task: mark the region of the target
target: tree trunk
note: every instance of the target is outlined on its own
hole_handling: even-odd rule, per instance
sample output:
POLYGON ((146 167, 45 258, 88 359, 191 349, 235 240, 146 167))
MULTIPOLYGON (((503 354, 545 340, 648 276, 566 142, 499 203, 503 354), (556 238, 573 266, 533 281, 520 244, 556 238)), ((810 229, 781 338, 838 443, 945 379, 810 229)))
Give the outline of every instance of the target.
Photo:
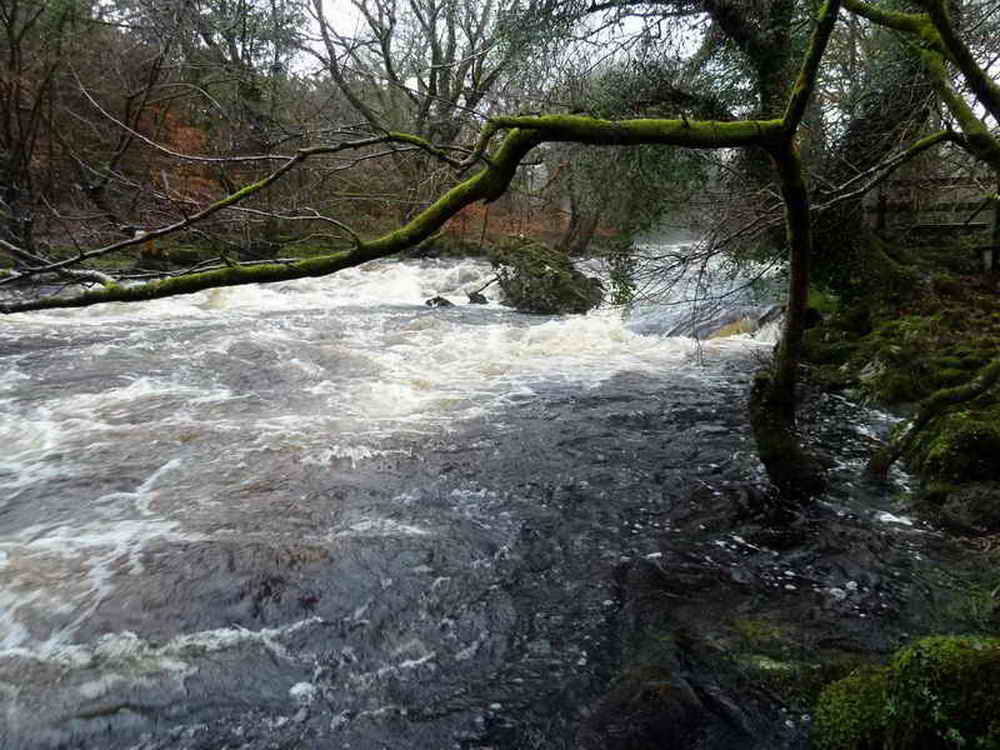
POLYGON ((808 197, 799 156, 793 142, 789 139, 770 150, 780 179, 786 210, 786 239, 789 257, 789 282, 784 330, 770 367, 756 374, 750 401, 751 424, 760 457, 771 480, 785 498, 794 501, 806 500, 821 491, 824 485, 820 466, 802 447, 796 427, 796 390, 802 347, 809 283, 809 260, 811 253, 811 234, 808 197))
POLYGON ((582 255, 587 251, 596 231, 600 218, 600 211, 583 211, 575 198, 571 194, 570 203, 570 216, 565 230, 556 247, 569 255, 582 255))

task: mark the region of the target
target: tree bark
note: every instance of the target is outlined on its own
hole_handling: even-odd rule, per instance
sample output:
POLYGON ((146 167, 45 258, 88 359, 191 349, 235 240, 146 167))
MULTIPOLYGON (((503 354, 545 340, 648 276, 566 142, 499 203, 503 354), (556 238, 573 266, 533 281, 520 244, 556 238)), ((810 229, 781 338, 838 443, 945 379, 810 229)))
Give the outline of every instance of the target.
POLYGON ((756 375, 751 394, 750 405, 751 424, 760 457, 772 481, 784 498, 791 501, 807 500, 819 493, 825 485, 820 465, 804 448, 797 431, 796 418, 796 388, 800 366, 809 284, 809 265, 812 252, 812 239, 809 198, 796 139, 840 5, 839 0, 830 0, 824 7, 788 101, 782 123, 782 137, 767 147, 779 177, 784 204, 789 276, 785 322, 782 336, 770 367, 756 375))
POLYGON ((793 143, 787 141, 771 152, 780 179, 786 210, 786 238, 789 257, 789 277, 784 328, 771 366, 756 375, 750 397, 751 424, 759 455, 771 480, 785 498, 796 501, 810 498, 822 491, 824 484, 820 465, 803 448, 797 432, 796 417, 796 388, 800 366, 809 284, 809 263, 812 250, 808 195, 803 177, 801 161, 793 143))

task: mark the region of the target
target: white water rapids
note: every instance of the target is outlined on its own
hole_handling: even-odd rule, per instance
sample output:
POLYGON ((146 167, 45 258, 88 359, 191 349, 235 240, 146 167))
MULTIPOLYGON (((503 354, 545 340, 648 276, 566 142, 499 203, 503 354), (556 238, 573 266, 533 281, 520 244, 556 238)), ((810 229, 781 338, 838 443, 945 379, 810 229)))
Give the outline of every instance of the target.
MULTIPOLYGON (((710 390, 726 380, 717 362, 770 344, 744 335, 701 342, 663 335, 682 313, 673 308, 647 308, 635 325, 611 308, 571 317, 526 316, 497 305, 466 305, 464 292, 479 288, 492 274, 485 262, 380 262, 331 277, 266 286, 223 289, 156 302, 8 316, 0 320, 0 722, 7 721, 10 747, 55 746, 106 709, 79 710, 124 686, 156 680, 180 684, 201 668, 193 659, 253 641, 277 660, 299 629, 313 627, 313 594, 299 592, 301 614, 257 623, 237 609, 204 616, 199 609, 225 586, 206 583, 203 602, 184 583, 227 559, 214 551, 251 545, 305 567, 349 547, 357 558, 449 532, 437 515, 395 513, 414 497, 403 492, 391 503, 367 499, 402 462, 419 462, 425 446, 448 446, 449 435, 472 424, 487 423, 502 433, 510 416, 544 392, 585 393, 621 376, 697 380, 710 390), (320 508, 315 498, 334 474, 351 489, 320 508), (422 301, 437 294, 452 298, 458 307, 430 309, 422 301), (54 725, 37 714, 57 692, 54 725)), ((501 547, 519 523, 484 490, 453 490, 461 494, 461 519, 486 529, 501 547)), ((400 637, 368 671, 425 669, 441 652, 400 637)), ((305 674, 279 691, 291 708, 308 701, 318 682, 305 674)), ((345 606, 352 621, 367 622, 373 594, 345 606)), ((485 635, 456 641, 452 659, 476 652, 485 635)), ((255 589, 258 610, 277 599, 272 587, 255 589)), ((391 591, 393 574, 372 574, 380 591, 391 591)), ((415 561, 405 569, 418 571, 435 563, 415 561)), ((245 546, 227 564, 238 570, 245 546)))

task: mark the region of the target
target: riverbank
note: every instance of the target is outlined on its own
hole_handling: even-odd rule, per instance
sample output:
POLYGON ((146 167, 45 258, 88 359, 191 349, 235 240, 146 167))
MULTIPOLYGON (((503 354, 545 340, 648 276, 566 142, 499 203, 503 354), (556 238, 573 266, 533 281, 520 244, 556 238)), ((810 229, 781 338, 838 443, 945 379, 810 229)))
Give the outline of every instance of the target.
POLYGON ((664 747, 722 750, 813 747, 815 705, 824 688, 860 668, 882 666, 899 649, 926 635, 955 633, 984 635, 996 632, 998 622, 994 599, 998 551, 951 535, 912 516, 908 506, 909 478, 898 471, 887 481, 864 480, 863 471, 880 420, 885 430, 892 420, 843 397, 812 390, 804 407, 802 425, 813 445, 822 446, 831 467, 830 492, 816 503, 778 517, 769 511, 765 487, 734 471, 727 479, 696 479, 686 495, 666 509, 661 523, 671 531, 660 538, 656 554, 622 564, 617 572, 622 606, 618 627, 624 651, 622 668, 612 680, 612 690, 597 704, 586 726, 599 728, 583 747, 651 750, 664 747))
POLYGON ((994 543, 1000 520, 1000 392, 992 386, 963 401, 956 398, 922 430, 888 477, 870 477, 865 468, 880 445, 899 439, 906 421, 932 394, 959 393, 984 372, 1000 351, 1000 314, 997 279, 977 272, 969 260, 924 248, 909 252, 880 246, 877 256, 853 264, 852 294, 813 296, 823 308, 819 324, 807 333, 805 398, 800 423, 808 442, 831 468, 831 490, 814 504, 775 515, 764 485, 737 479, 728 487, 706 482, 667 515, 674 535, 664 535, 658 554, 624 565, 621 572, 623 667, 589 721, 597 729, 582 747, 596 748, 821 748, 835 750, 884 747, 949 748, 974 741, 993 748, 996 701, 976 686, 994 683, 1000 651, 999 552, 994 543), (871 407, 892 410, 873 421, 871 407), (897 716, 887 709, 890 701, 905 709, 897 716))
POLYGON ((904 443, 901 459, 922 480, 914 496, 914 509, 929 520, 964 535, 989 535, 1000 531, 1000 386, 992 381, 973 393, 962 393, 989 372, 1000 355, 1000 276, 979 271, 955 250, 952 254, 923 249, 892 252, 908 261, 897 266, 895 275, 908 281, 842 301, 823 323, 806 334, 807 376, 823 387, 890 408, 904 417, 924 413, 926 423, 904 443), (931 414, 926 410, 932 396, 945 403, 931 414))

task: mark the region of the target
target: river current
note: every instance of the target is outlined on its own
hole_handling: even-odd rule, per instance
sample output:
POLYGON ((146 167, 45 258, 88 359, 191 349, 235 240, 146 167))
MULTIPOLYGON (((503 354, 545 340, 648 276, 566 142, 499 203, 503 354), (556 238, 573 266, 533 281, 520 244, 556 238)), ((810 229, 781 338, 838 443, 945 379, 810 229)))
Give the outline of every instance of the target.
POLYGON ((747 336, 701 341, 668 335, 680 314, 675 308, 646 308, 631 321, 615 309, 568 317, 523 316, 497 304, 465 305, 465 295, 491 277, 488 264, 472 261, 379 262, 327 278, 266 286, 223 289, 151 303, 10 316, 0 320, 0 745, 4 748, 214 748, 227 747, 462 748, 572 747, 581 711, 606 688, 616 655, 614 567, 623 560, 656 557, 656 539, 672 532, 663 512, 693 486, 718 487, 759 474, 743 412, 749 377, 771 343, 747 336), (439 294, 461 304, 430 309, 422 301, 439 294))

